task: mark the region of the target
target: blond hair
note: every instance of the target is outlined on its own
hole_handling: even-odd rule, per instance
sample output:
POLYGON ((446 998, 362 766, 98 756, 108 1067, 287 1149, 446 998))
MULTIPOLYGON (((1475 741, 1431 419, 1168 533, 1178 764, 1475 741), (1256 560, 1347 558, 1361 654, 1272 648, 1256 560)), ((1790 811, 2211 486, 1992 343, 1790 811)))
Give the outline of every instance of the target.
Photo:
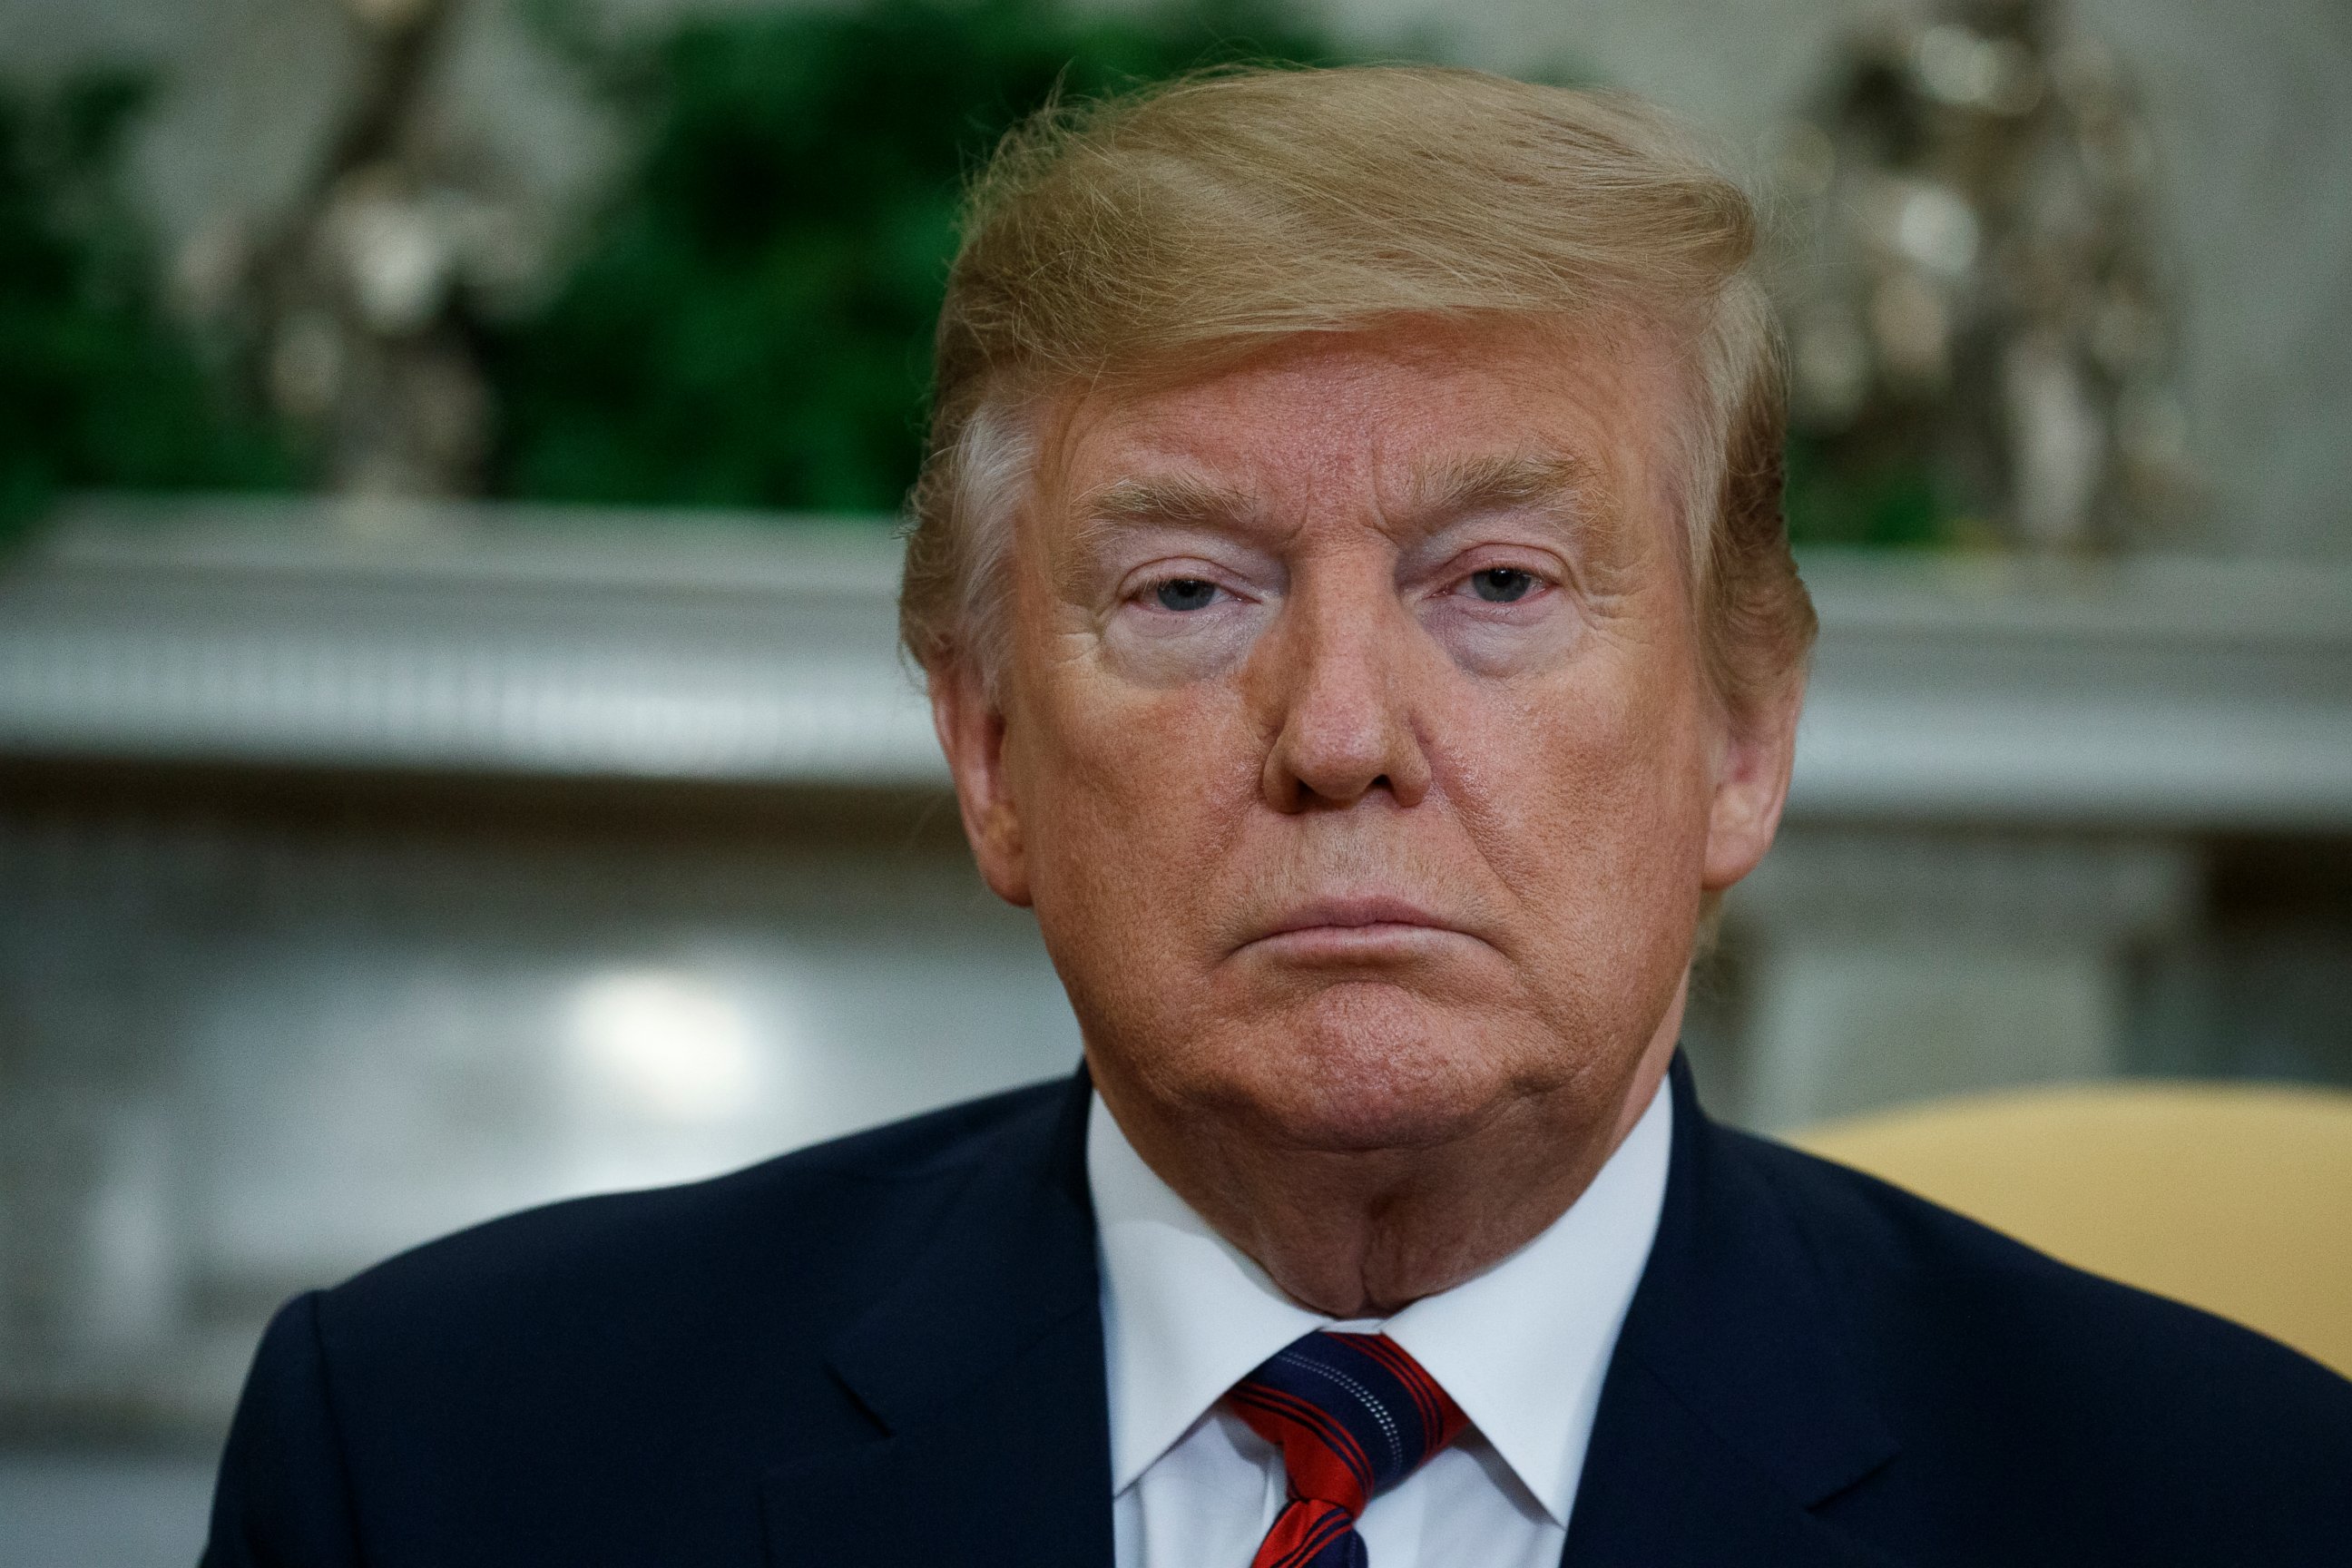
POLYGON ((1706 664, 1717 693, 1737 710, 1784 687, 1811 647, 1814 615, 1788 549, 1780 500, 1785 393, 1769 307, 1749 268, 1757 226, 1748 199, 1662 111, 1622 95, 1537 86, 1474 71, 1424 66, 1315 70, 1248 69, 1208 74, 1092 104, 1050 107, 1009 135, 974 183, 938 328, 929 452, 913 494, 900 606, 904 645, 927 670, 966 660, 993 685, 1003 650, 1003 562, 1037 453, 1028 411, 1055 390, 1209 366, 1283 334, 1359 330, 1398 317, 1638 321, 1668 331, 1686 358, 1691 392, 1675 456, 1706 664))

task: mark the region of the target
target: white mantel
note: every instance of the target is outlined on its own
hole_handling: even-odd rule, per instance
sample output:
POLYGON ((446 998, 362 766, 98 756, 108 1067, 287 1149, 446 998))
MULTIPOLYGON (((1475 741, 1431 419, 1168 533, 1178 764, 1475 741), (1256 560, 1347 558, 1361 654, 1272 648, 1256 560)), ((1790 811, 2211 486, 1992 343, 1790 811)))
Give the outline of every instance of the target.
MULTIPOLYGON (((87 500, 0 578, 0 753, 482 773, 916 787, 945 783, 926 713, 893 643, 897 547, 877 524, 500 508, 235 500, 175 503, 87 500)), ((1823 623, 1790 805, 1793 820, 2341 832, 2352 826, 2352 568, 2179 558, 2093 563, 1813 552, 1803 562, 1823 623)))

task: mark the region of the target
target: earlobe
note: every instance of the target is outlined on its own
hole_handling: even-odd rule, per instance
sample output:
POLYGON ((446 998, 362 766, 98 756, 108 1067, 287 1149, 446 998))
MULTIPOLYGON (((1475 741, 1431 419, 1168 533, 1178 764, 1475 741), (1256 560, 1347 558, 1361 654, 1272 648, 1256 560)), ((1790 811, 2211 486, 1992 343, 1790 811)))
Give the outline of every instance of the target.
POLYGON ((953 775, 961 817, 979 870, 992 891, 1013 904, 1025 908, 1031 902, 1020 820, 1004 764, 1006 721, 1000 708, 991 700, 979 675, 959 661, 929 670, 929 686, 935 730, 953 775))

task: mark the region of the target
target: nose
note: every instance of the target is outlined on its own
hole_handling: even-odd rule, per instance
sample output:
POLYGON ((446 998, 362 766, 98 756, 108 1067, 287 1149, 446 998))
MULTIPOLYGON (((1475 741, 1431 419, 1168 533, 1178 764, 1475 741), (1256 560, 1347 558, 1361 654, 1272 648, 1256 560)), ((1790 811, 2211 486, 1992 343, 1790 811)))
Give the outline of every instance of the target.
POLYGON ((1427 794, 1432 774, 1413 699, 1413 642, 1422 634, 1386 583, 1350 589, 1336 585, 1296 596, 1285 608, 1286 633, 1262 650, 1265 691, 1275 737, 1263 765, 1262 792, 1268 805, 1286 813, 1352 805, 1369 795, 1385 790, 1400 805, 1415 806, 1427 794))

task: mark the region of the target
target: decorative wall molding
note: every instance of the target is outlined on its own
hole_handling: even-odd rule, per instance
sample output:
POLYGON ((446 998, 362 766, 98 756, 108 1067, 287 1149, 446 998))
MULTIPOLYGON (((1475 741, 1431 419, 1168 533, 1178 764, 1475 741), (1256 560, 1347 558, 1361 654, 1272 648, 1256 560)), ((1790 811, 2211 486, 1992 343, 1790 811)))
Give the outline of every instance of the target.
MULTIPOLYGON (((498 774, 906 787, 945 783, 924 705, 893 641, 896 545, 876 523, 509 507, 236 500, 160 501, 86 498, 0 576, 0 755, 498 774)), ((1804 562, 1823 623, 1790 805, 1795 818, 2305 831, 2352 829, 2352 567, 2185 558, 2084 562, 1814 553, 1804 562)))

